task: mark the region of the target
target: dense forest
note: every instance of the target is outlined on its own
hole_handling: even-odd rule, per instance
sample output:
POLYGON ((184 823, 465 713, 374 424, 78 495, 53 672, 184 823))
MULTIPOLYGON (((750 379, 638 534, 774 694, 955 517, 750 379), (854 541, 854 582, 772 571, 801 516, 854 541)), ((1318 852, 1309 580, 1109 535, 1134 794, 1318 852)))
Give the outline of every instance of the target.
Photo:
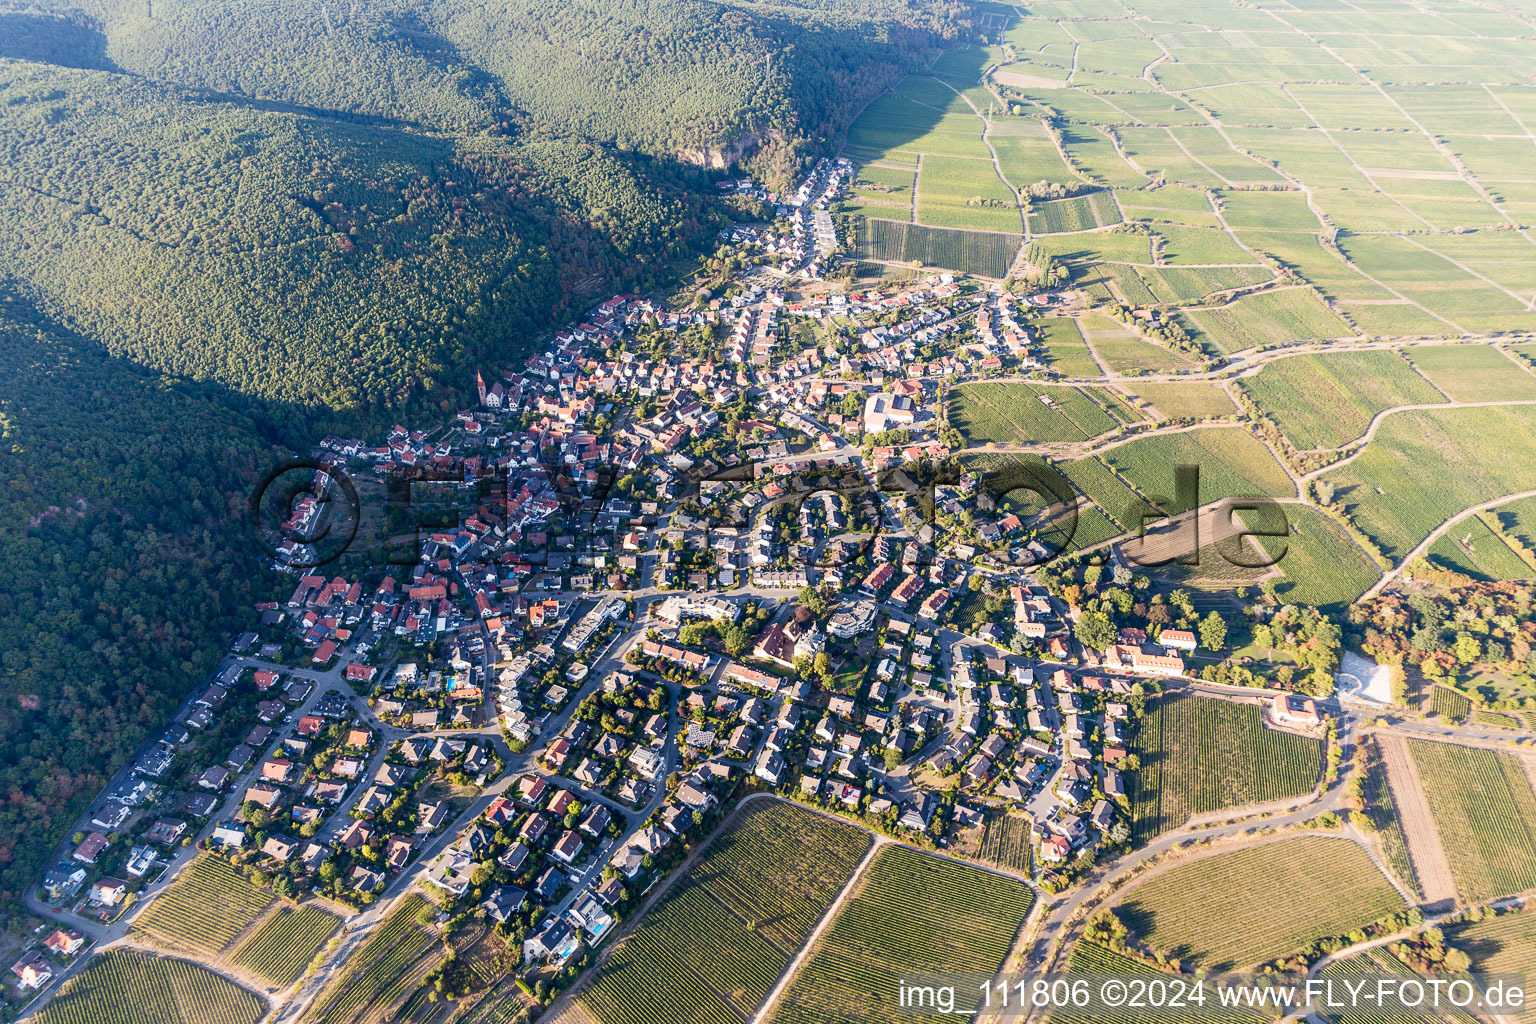
POLYGON ((11 898, 37 882, 51 846, 72 829, 73 817, 147 736, 166 725, 169 714, 223 650, 240 614, 248 613, 255 591, 272 587, 256 570, 237 497, 254 471, 272 457, 253 424, 195 385, 180 383, 103 354, 94 343, 50 326, 0 280, 0 577, 6 581, 0 608, 0 752, 0 896, 11 898))
POLYGON ((369 437, 385 422, 460 408, 475 368, 511 363, 560 322, 614 290, 671 283, 674 260, 708 246, 723 219, 712 193, 716 167, 736 162, 782 187, 884 86, 968 31, 968 7, 955 0, 642 0, 381 0, 365 7, 350 0, 32 0, 0 16, 0 568, 6 581, 0 606, 0 782, 0 900, 33 884, 78 812, 209 668, 272 582, 256 563, 241 517, 248 485, 286 449, 303 449, 322 431, 369 437))

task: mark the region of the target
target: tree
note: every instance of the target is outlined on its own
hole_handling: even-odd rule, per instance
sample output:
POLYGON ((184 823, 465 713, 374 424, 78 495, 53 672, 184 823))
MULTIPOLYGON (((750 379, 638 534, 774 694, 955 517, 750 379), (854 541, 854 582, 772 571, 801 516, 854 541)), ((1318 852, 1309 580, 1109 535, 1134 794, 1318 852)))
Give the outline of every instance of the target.
POLYGON ((1226 623, 1216 611, 1212 610, 1200 623, 1199 630, 1202 646, 1213 651, 1219 651, 1225 647, 1227 630, 1226 623))
POLYGON ((828 685, 832 675, 830 655, 823 651, 816 654, 813 661, 813 670, 816 675, 823 685, 828 685))
POLYGON ((1115 626, 1106 614, 1101 611, 1095 611, 1081 615, 1074 627, 1074 635, 1078 641, 1088 647, 1101 652, 1107 649, 1115 640, 1117 633, 1115 626))
POLYGON ((1482 651, 1482 646, 1476 637, 1466 632, 1460 632, 1457 636, 1452 650, 1460 664, 1470 664, 1478 659, 1482 651))
POLYGON ((901 753, 896 747, 887 747, 884 751, 883 757, 885 768, 887 772, 894 772, 899 766, 901 762, 901 753))

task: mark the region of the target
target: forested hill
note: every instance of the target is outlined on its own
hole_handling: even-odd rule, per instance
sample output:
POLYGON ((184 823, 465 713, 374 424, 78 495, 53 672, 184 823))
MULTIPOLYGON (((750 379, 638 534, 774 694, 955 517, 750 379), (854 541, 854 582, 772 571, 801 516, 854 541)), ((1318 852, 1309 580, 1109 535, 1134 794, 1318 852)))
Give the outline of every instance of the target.
POLYGON ((508 126, 523 111, 544 124, 608 145, 708 163, 746 153, 762 171, 784 173, 817 142, 841 131, 855 112, 881 88, 968 28, 969 5, 950 0, 828 0, 781 4, 736 0, 379 0, 366 5, 346 0, 197 0, 46 0, 50 7, 99 27, 102 38, 95 64, 178 84, 314 108, 409 123, 437 131, 470 132, 508 126))
POLYGON ((11 899, 38 882, 51 847, 72 830, 74 817, 145 738, 167 725, 169 714, 225 648, 228 632, 268 583, 257 573, 239 512, 245 482, 273 457, 252 423, 196 388, 108 357, 94 343, 47 325, 0 279, 0 558, 0 637, 0 882, 0 898, 11 899))

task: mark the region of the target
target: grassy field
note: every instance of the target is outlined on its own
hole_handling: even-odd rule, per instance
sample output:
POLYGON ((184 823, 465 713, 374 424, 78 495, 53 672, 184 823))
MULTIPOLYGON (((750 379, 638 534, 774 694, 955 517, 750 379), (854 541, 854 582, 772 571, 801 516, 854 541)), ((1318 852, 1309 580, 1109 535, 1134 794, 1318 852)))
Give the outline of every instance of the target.
POLYGON ((1536 799, 1524 767, 1515 756, 1490 750, 1415 740, 1408 743, 1459 892, 1470 903, 1479 903, 1536 887, 1536 799))
POLYGON ((1407 353, 1421 373, 1454 401, 1479 402, 1513 400, 1536 400, 1536 377, 1516 362, 1488 345, 1415 347, 1407 353))
POLYGON ((1397 354, 1388 350, 1305 355, 1271 361, 1259 373, 1240 382, 1261 411, 1268 415, 1297 449, 1333 449, 1363 436, 1372 417, 1384 409, 1411 404, 1444 403, 1444 397, 1397 354))
POLYGON ((1352 461, 1324 475, 1364 531, 1373 538, 1389 558, 1399 559, 1443 521, 1496 496, 1536 489, 1536 462, 1510 450, 1507 439, 1529 436, 1536 427, 1536 407, 1516 406, 1414 411, 1384 417, 1371 443, 1352 461), (1454 465, 1455 473, 1444 471, 1454 465))
POLYGON ((281 987, 290 984, 302 971, 341 923, 334 915, 311 905, 291 909, 284 907, 269 915, 259 928, 234 951, 231 961, 234 965, 247 969, 281 987))
POLYGON ((871 839, 864 831, 777 800, 746 814, 713 842, 707 855, 648 913, 639 928, 621 941, 577 1002, 602 1024, 678 1021, 737 1021, 753 1014, 869 848, 871 839))
POLYGON ((1022 234, 967 231, 933 228, 881 219, 866 218, 863 223, 859 253, 864 259, 900 262, 920 261, 924 266, 942 267, 985 277, 1000 278, 1005 275, 1022 241, 1022 234))
POLYGON ((134 922, 133 930, 160 942, 215 955, 226 948, 275 898, 269 890, 258 888, 223 860, 205 855, 195 860, 179 879, 153 900, 134 922))
POLYGON ((1143 942, 1155 949, 1215 970, 1230 970, 1256 965, 1302 948, 1317 939, 1344 934, 1403 908, 1405 902, 1361 847, 1347 839, 1304 835, 1205 857, 1172 868, 1129 890, 1120 907, 1120 917, 1143 942))
POLYGON ((896 983, 908 971, 992 974, 1000 967, 1033 901, 1033 892, 1025 883, 899 846, 887 846, 878 853, 861 882, 861 890, 843 908, 785 993, 770 1020, 775 1024, 823 1024, 833 1020, 850 1024, 903 1021, 909 1013, 897 1008, 896 983))
POLYGON ((1131 788, 1133 830, 1138 843, 1184 823, 1190 816, 1248 804, 1268 802, 1308 794, 1317 784, 1321 770, 1321 743, 1314 739, 1264 728, 1259 707, 1191 696, 1171 696, 1158 700, 1143 719, 1134 745, 1142 767, 1133 774, 1131 788))
POLYGON ((948 414, 950 423, 964 434, 971 444, 1083 440, 1114 429, 1117 422, 1080 388, 1040 386, 1018 383, 976 383, 961 385, 950 393, 948 414))
MULTIPOLYGON (((1522 912, 1511 913, 1453 927, 1447 930, 1447 941, 1468 954, 1472 962, 1472 970, 1479 973, 1514 973, 1529 976, 1536 972, 1536 910, 1527 909, 1522 912)), ((1521 1024, 1536 1022, 1536 1009, 1528 1005, 1523 1011, 1507 1014, 1508 1018, 1521 1024)))
POLYGON ((1078 321, 1081 332, 1105 367, 1114 374, 1134 374, 1140 372, 1169 372, 1188 369, 1196 365, 1194 360, 1161 345, 1143 340, 1135 331, 1105 316, 1083 315, 1078 321))
POLYGON ((342 1024, 381 1017, 387 1018, 441 959, 441 947, 436 930, 423 927, 417 920, 418 913, 429 904, 414 893, 401 898, 382 923, 376 926, 348 961, 346 967, 332 978, 303 1017, 306 1024, 342 1024))
POLYGON ((1040 321, 1040 336, 1046 355, 1047 365, 1056 372, 1069 377, 1097 377, 1101 372, 1086 344, 1074 320, 1064 317, 1055 317, 1040 321))
POLYGON ((178 959, 151 956, 127 949, 114 949, 97 956, 31 1019, 38 1024, 252 1024, 267 1012, 262 998, 197 965, 178 959))

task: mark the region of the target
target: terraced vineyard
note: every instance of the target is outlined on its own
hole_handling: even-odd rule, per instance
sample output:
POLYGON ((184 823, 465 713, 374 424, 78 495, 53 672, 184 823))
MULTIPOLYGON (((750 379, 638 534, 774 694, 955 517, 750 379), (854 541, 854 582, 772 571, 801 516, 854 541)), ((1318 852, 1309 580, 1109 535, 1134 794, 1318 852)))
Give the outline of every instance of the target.
POLYGON ((279 986, 289 985, 313 958, 325 941, 340 925, 339 919, 324 910, 310 906, 282 908, 267 917, 256 931, 235 950, 231 962, 265 978, 279 986))
POLYGON ((981 860, 1021 871, 1030 871, 1032 851, 1032 825, 1028 818, 1016 815, 1003 814, 987 820, 977 857, 981 860))
POLYGON ((1343 934, 1404 908, 1403 899, 1362 848, 1348 839, 1304 835, 1199 858, 1158 874, 1125 892, 1119 915, 1139 940, 1149 947, 1214 970, 1244 969, 1300 949, 1316 939, 1343 934))
POLYGON ((793 980, 770 1018, 772 1024, 870 1024, 903 1020, 908 1012, 897 1008, 896 981, 910 971, 992 974, 1000 967, 1033 903, 1034 893, 1025 883, 895 845, 882 848, 863 878, 861 890, 845 906, 793 980))
POLYGON ((386 1013, 400 1003, 439 959, 428 955, 438 945, 437 934, 417 924, 417 913, 427 904, 419 895, 411 894, 404 897, 348 961, 347 969, 332 980, 306 1014, 304 1020, 313 1024, 343 1024, 364 1019, 376 1012, 386 1013))
POLYGON ((215 955, 226 948, 275 898, 271 892, 254 885, 235 869, 219 858, 205 855, 195 860, 177 881, 154 899, 134 923, 134 930, 160 942, 215 955))
POLYGON ((773 801, 753 808, 730 827, 612 952, 590 985, 577 996, 578 1004, 602 1024, 645 1024, 669 1022, 737 1024, 755 1011, 870 847, 871 839, 865 831, 785 802, 773 801))
POLYGON ((1322 746, 1319 740, 1264 728, 1259 707, 1181 694, 1159 700, 1144 717, 1134 746, 1142 764, 1131 780, 1133 833, 1137 842, 1143 842, 1186 821, 1191 815, 1244 805, 1301 796, 1315 787, 1321 772, 1322 746))
POLYGON ((1479 903, 1536 887, 1536 795, 1522 763, 1515 756, 1491 750, 1416 740, 1406 742, 1415 763, 1436 828, 1442 840, 1457 889, 1469 903, 1479 903))
POLYGON ((267 1012, 262 998, 193 963, 173 958, 149 956, 132 950, 112 949, 96 957, 32 1018, 38 1024, 252 1024, 267 1012))

